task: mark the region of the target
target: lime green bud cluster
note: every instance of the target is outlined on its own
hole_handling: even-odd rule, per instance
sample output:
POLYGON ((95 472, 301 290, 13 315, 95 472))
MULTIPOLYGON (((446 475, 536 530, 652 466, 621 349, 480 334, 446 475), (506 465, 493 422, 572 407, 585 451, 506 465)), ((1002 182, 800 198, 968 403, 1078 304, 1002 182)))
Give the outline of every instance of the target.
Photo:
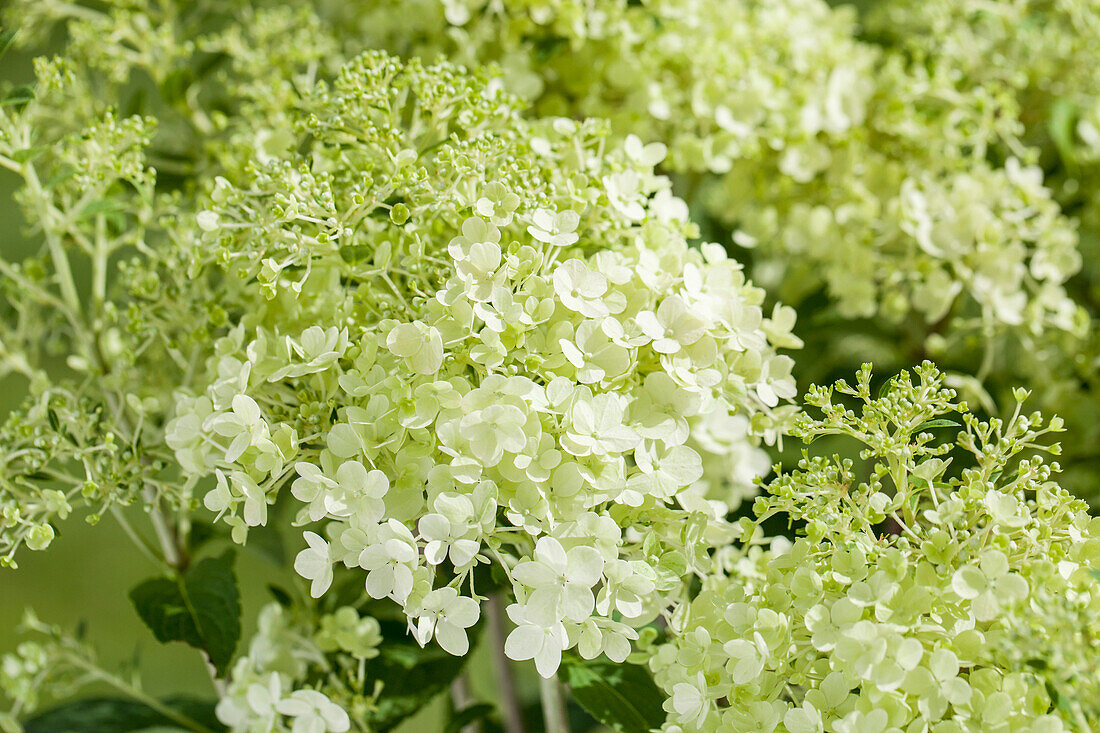
POLYGON ((260 729, 267 731, 316 730, 325 733, 342 733, 352 728, 363 730, 359 717, 375 705, 372 696, 365 691, 360 669, 363 661, 378 656, 378 646, 382 639, 378 621, 346 606, 315 621, 294 618, 292 612, 273 602, 265 606, 259 614, 259 627, 245 655, 238 659, 229 676, 229 684, 216 709, 217 719, 235 733, 248 733, 260 729))
POLYGON ((670 628, 670 641, 652 648, 651 667, 668 697, 669 731, 755 730, 791 733, 928 730, 1082 731, 1095 729, 1100 711, 1088 693, 1099 596, 1090 570, 1100 555, 1100 523, 1051 478, 1059 468, 1035 455, 1041 436, 1061 429, 1061 422, 1015 412, 1009 420, 978 421, 943 385, 943 375, 928 363, 890 381, 878 399, 871 396, 869 367, 860 372, 856 385, 811 390, 808 402, 823 412, 823 419, 800 418, 797 432, 807 442, 824 435, 848 436, 863 444, 862 469, 849 460, 806 456, 795 471, 775 478, 755 506, 757 522, 742 520, 740 548, 723 551, 724 571, 705 580, 701 594, 678 608, 670 628), (775 516, 792 522, 799 532, 793 543, 779 538, 767 546, 758 524, 775 516), (856 398, 856 410, 833 400, 834 392, 856 398), (935 438, 958 430, 954 441, 935 438))

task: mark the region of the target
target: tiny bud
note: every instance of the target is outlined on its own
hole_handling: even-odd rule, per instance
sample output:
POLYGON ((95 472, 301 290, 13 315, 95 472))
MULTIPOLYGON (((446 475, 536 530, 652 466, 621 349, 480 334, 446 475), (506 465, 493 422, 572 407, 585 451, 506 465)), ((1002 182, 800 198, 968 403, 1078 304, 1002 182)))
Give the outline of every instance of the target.
POLYGON ((206 232, 210 232, 216 230, 219 224, 219 216, 215 211, 205 210, 198 213, 196 218, 199 228, 206 232))
POLYGON ((398 203, 393 206, 390 211, 390 218, 393 223, 397 225, 403 225, 408 221, 410 213, 406 205, 402 203, 398 203))

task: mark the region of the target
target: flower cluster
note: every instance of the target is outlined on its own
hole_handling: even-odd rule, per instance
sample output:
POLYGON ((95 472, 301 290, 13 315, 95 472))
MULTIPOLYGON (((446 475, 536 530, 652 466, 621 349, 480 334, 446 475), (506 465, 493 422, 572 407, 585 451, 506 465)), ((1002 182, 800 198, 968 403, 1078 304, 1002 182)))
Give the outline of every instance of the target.
MULTIPOLYGON (((1064 210, 1078 221, 1082 271, 1069 284, 1070 291, 1093 319, 1100 313, 1100 271, 1097 244, 1100 240, 1100 139, 1096 135, 1100 110, 1100 85, 1093 70, 1100 37, 1100 7, 1092 0, 989 3, 892 0, 874 5, 865 18, 867 36, 910 57, 951 69, 962 89, 990 89, 1015 102, 1019 138, 1037 150, 1044 172, 1043 181, 1064 210)), ((1052 331, 1028 342, 1025 348, 1004 354, 1004 363, 1017 366, 1012 377, 1001 382, 1030 384, 1042 409, 1062 415, 1071 429, 1064 440, 1067 483, 1082 487, 1081 494, 1095 500, 1096 492, 1089 487, 1096 479, 1095 446, 1100 438, 1094 416, 1100 408, 1100 346, 1093 332, 1085 341, 1052 331)), ((1011 137, 994 141, 996 156, 1012 156, 1018 148, 1011 137)))
POLYGON ((823 412, 822 420, 800 417, 797 433, 808 442, 822 435, 846 435, 863 443, 866 473, 847 460, 806 456, 795 471, 776 477, 756 503, 757 522, 742 520, 740 549, 723 550, 724 571, 706 579, 699 595, 676 610, 668 641, 650 650, 655 678, 668 694, 669 731, 747 730, 792 733, 922 730, 953 731, 984 730, 1025 731, 1093 730, 1100 720, 1091 681, 1097 645, 1094 635, 1100 598, 1091 570, 1100 556, 1100 522, 1051 479, 1058 468, 1034 454, 1043 435, 1061 429, 1060 421, 1015 412, 1008 420, 977 421, 943 384, 943 375, 927 363, 890 381, 879 398, 871 398, 869 366, 862 371, 854 388, 840 381, 834 391, 856 398, 858 411, 833 401, 833 389, 811 389, 808 402, 823 412), (763 539, 758 524, 775 516, 794 523, 800 535, 793 541, 763 539), (953 441, 936 440, 934 433, 961 428, 953 441))
POLYGON ((960 81, 958 68, 937 58, 931 63, 857 39, 852 8, 834 9, 822 1, 628 3, 620 0, 497 4, 480 0, 423 0, 417 13, 397 14, 385 5, 366 15, 359 29, 375 43, 411 54, 445 53, 454 58, 499 62, 512 89, 534 99, 536 111, 606 117, 618 135, 632 134, 668 145, 667 168, 682 176, 687 202, 731 230, 735 244, 753 249, 754 278, 794 305, 824 287, 841 317, 889 323, 884 340, 896 343, 903 322, 915 322, 919 335, 894 358, 904 362, 930 347, 940 354, 973 353, 967 338, 979 333, 987 340, 1006 332, 1027 340, 1046 328, 1082 332, 1082 315, 1062 286, 1080 267, 1076 233, 1043 182, 1035 152, 1020 140, 1019 108, 1004 86, 960 81), (1004 165, 990 165, 986 152, 1001 146, 1004 165))
POLYGON ((1088 417, 1098 409, 1100 349, 1087 338, 1089 318, 1100 311, 1093 244, 1097 230, 1096 113, 1095 50, 1100 33, 1093 1, 998 3, 889 1, 875 4, 856 22, 852 9, 815 0, 630 3, 620 0, 500 3, 477 0, 419 0, 416 12, 396 13, 390 4, 350 5, 340 24, 354 36, 398 52, 501 64, 508 88, 530 99, 538 112, 607 117, 615 134, 667 144, 665 168, 711 238, 729 243, 756 283, 794 307, 812 312, 814 326, 801 334, 820 357, 802 362, 796 373, 803 382, 826 381, 868 359, 891 371, 931 357, 951 373, 953 385, 987 409, 1010 403, 1012 386, 1036 383, 1036 401, 1044 410, 1066 415, 1073 430, 1066 444, 1071 469, 1089 483, 1095 480, 1095 433, 1088 417))
POLYGON ((216 709, 217 719, 235 733, 263 733, 278 732, 343 733, 352 727, 349 711, 355 714, 370 707, 371 698, 365 695, 361 661, 375 658, 382 638, 378 621, 370 617, 362 617, 354 608, 346 606, 323 616, 314 624, 297 621, 280 605, 272 603, 261 609, 257 634, 251 640, 247 654, 238 659, 229 677, 229 684, 216 709))
POLYGON ((301 95, 284 152, 236 181, 220 178, 199 221, 206 234, 195 249, 218 251, 221 265, 269 299, 217 344, 203 393, 181 396, 166 437, 190 475, 214 474, 218 482, 204 498, 244 542, 249 527, 263 525, 280 489, 298 501, 298 524, 325 523, 324 535, 309 531, 295 566, 320 597, 331 583, 333 563, 361 569, 368 594, 401 603, 415 636, 461 656, 469 648, 465 630, 480 618, 473 568, 491 561, 504 566, 516 596, 508 613, 517 624, 506 649, 514 659, 534 658, 543 675, 553 674, 563 650, 579 645, 582 655, 624 659, 636 630, 664 609, 689 575, 708 569, 708 550, 730 536, 723 517, 742 494, 704 495, 702 453, 740 458, 752 440, 773 439, 793 409, 781 403, 794 395, 790 358, 776 354, 776 346, 797 346, 790 309, 762 312, 763 295, 717 245, 688 248, 684 206, 652 171, 659 149, 608 147, 602 126, 557 119, 525 123, 495 82, 445 64, 429 67, 368 53, 343 68, 334 82, 301 95), (741 434, 692 440, 693 424, 745 419, 741 434))
POLYGON ((111 287, 121 253, 140 246, 158 209, 154 203, 155 175, 144 154, 156 124, 144 116, 121 117, 112 109, 92 103, 71 60, 39 58, 34 65, 34 94, 6 98, 0 109, 0 165, 15 175, 20 184, 15 199, 34 228, 25 248, 13 246, 0 260, 0 380, 24 396, 0 426, 0 565, 13 565, 19 549, 45 549, 56 535, 55 523, 84 508, 93 524, 106 512, 141 498, 151 504, 161 498, 179 504, 181 492, 160 474, 174 462, 158 431, 170 406, 165 394, 175 383, 158 344, 127 331, 125 315, 111 287), (145 352, 142 367, 134 364, 138 352, 145 352))
POLYGON ((4 10, 20 44, 66 37, 65 56, 34 61, 32 86, 0 85, 0 166, 12 174, 28 235, 0 257, 0 385, 27 396, 0 424, 0 564, 50 545, 67 516, 110 514, 163 573, 132 600, 157 639, 183 641, 206 652, 221 700, 185 709, 101 668, 82 640, 29 618, 39 637, 0 660, 0 687, 15 705, 0 726, 15 731, 43 702, 99 680, 132 699, 139 716, 155 714, 190 728, 325 733, 390 728, 454 681, 483 627, 501 653, 552 678, 564 662, 581 704, 580 677, 644 659, 619 682, 665 695, 666 731, 829 733, 1093 730, 1100 727, 1098 656, 1100 526, 1037 454, 1061 422, 1021 413, 982 422, 955 399, 957 388, 991 414, 1022 376, 1075 427, 1073 467, 1089 476, 1099 434, 1100 336, 1088 333, 1088 311, 1100 313, 1093 239, 1100 228, 1100 87, 1092 70, 1100 25, 1095 0, 1015 0, 1006 3, 885 0, 862 14, 818 0, 434 0, 321 2, 11 0, 4 10), (234 575, 197 572, 204 542, 224 536, 242 544, 292 536, 298 585, 260 613, 258 634, 234 666, 239 618, 212 645, 206 624, 236 587, 234 575), (795 384, 871 358, 890 367, 938 358, 949 375, 926 363, 872 393, 869 366, 855 383, 809 392, 822 419, 796 415, 795 384), (809 457, 771 482, 743 520, 781 436, 858 443, 844 458, 809 457), (152 527, 131 528, 131 504, 145 508, 152 527), (802 348, 812 347, 798 368, 782 351, 802 348), (795 336, 795 309, 813 317, 795 336), (505 618, 481 619, 483 601, 505 618))

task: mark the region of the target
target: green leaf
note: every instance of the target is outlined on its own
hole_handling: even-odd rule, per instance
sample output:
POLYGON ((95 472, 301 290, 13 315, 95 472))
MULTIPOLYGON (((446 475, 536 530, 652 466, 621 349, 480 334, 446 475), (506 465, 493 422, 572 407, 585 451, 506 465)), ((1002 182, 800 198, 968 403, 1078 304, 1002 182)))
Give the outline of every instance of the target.
MULTIPOLYGON (((377 681, 382 681, 383 685, 377 708, 366 716, 372 729, 379 733, 393 729, 408 717, 419 711, 436 695, 447 690, 452 681, 461 674, 468 657, 454 657, 432 643, 423 649, 408 636, 406 623, 402 620, 387 620, 379 618, 383 638, 379 656, 366 662, 364 670, 368 693, 377 681)), ((476 627, 468 630, 472 647, 476 642, 476 627)))
POLYGON ((620 733, 647 733, 665 723, 666 713, 662 707, 665 696, 655 684, 646 668, 629 663, 617 664, 604 659, 584 660, 574 655, 563 656, 564 680, 568 684, 577 703, 598 721, 620 733))
POLYGON ((228 550, 220 556, 200 561, 177 578, 161 577, 148 580, 131 590, 130 597, 139 615, 160 642, 181 641, 206 652, 219 675, 224 675, 233 656, 241 633, 240 620, 241 610, 237 582, 233 571, 234 551, 228 550))
POLYGON ((14 161, 21 164, 29 162, 36 158, 47 150, 48 146, 35 146, 18 150, 12 152, 11 157, 14 161))
POLYGON ((208 542, 227 538, 228 534, 225 530, 224 523, 215 524, 196 517, 192 519, 191 529, 188 538, 189 551, 193 554, 208 542))
POLYGON ((887 396, 890 390, 894 385, 895 378, 889 378, 882 383, 876 393, 876 399, 882 399, 887 396))
POLYGON ((88 219, 96 216, 100 214, 107 214, 125 210, 128 205, 120 200, 108 199, 102 199, 89 203, 80 210, 77 217, 78 220, 88 219))
POLYGON ((280 586, 272 583, 269 583, 265 586, 277 603, 285 608, 291 608, 293 605, 293 600, 291 595, 287 590, 280 586))
POLYGON ((3 56, 10 46, 17 32, 15 29, 9 29, 7 30, 0 30, 0 57, 3 56))
POLYGON ((462 729, 471 723, 485 721, 491 718, 494 712, 494 706, 484 703, 479 703, 467 707, 455 713, 451 718, 443 733, 461 733, 462 729))
POLYGON ((78 172, 75 168, 68 166, 64 166, 61 170, 46 181, 43 185, 44 188, 48 190, 52 189, 61 183, 75 176, 78 172))
POLYGON ((944 427, 961 427, 960 423, 949 419, 940 418, 927 421, 918 426, 914 432, 918 432, 929 429, 944 427))
POLYGON ((1077 117, 1077 111, 1074 102, 1067 98, 1057 98, 1050 106, 1048 121, 1048 133, 1063 160, 1069 162, 1073 162, 1075 150, 1074 137, 1074 127, 1077 117))
POLYGON ((245 548, 255 553, 261 558, 278 566, 287 565, 289 560, 284 539, 275 522, 269 520, 269 525, 250 527, 245 548))
POLYGON ((22 85, 13 88, 0 99, 0 106, 13 106, 20 109, 35 98, 35 93, 33 87, 28 85, 22 85))
MULTIPOLYGON (((173 731, 186 730, 165 715, 137 701, 121 698, 96 697, 67 702, 41 713, 24 722, 25 733, 124 733, 147 730, 154 727, 162 731, 173 731)), ((173 697, 162 700, 164 705, 213 731, 224 731, 225 727, 219 723, 214 713, 215 702, 183 697, 173 697)))

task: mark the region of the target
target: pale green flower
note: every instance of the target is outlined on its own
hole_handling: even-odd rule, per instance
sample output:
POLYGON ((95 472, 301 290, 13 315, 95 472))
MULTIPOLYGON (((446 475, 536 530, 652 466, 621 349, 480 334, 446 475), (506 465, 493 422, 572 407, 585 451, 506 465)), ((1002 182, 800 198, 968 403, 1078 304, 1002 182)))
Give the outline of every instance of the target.
POLYGON ((314 532, 305 532, 303 535, 309 547, 299 552, 295 559, 294 570, 304 578, 311 581, 310 594, 315 598, 319 598, 330 586, 333 578, 332 565, 332 560, 328 543, 314 532))
POLYGON ((350 720, 347 713, 322 693, 315 690, 295 690, 287 697, 277 702, 274 707, 280 714, 293 718, 291 733, 344 733, 350 729, 350 720))
POLYGON ((321 618, 315 641, 321 651, 344 651, 358 659, 372 659, 379 655, 379 646, 383 640, 378 621, 370 616, 361 616, 355 608, 348 606, 343 606, 331 614, 327 614, 321 618))
POLYGON ((416 611, 417 619, 414 629, 414 636, 421 645, 427 644, 434 636, 444 650, 453 655, 462 656, 468 652, 469 646, 466 629, 474 625, 480 616, 478 603, 472 599, 459 595, 455 588, 448 586, 430 591, 420 603, 419 609, 416 611))
POLYGON ((856 384, 811 389, 807 400, 822 411, 822 419, 801 416, 797 432, 807 440, 834 433, 859 440, 868 466, 860 471, 852 460, 804 456, 797 469, 774 478, 754 507, 759 522, 772 517, 800 523, 795 542, 766 541, 755 522, 744 520, 739 529, 741 544, 720 550, 723 570, 705 579, 700 592, 671 615, 668 640, 647 650, 656 681, 669 696, 667 729, 688 731, 743 730, 827 731, 986 730, 1092 730, 1100 716, 1091 699, 1077 694, 1100 650, 1090 634, 1099 602, 1092 568, 1100 558, 1099 522, 1051 478, 1057 466, 1025 454, 1041 446, 1041 437, 1062 427, 1017 410, 1007 419, 982 422, 966 411, 931 363, 889 381, 876 398, 871 395, 869 366, 860 373, 856 384), (927 428, 953 412, 962 421, 954 438, 939 442, 927 428))

